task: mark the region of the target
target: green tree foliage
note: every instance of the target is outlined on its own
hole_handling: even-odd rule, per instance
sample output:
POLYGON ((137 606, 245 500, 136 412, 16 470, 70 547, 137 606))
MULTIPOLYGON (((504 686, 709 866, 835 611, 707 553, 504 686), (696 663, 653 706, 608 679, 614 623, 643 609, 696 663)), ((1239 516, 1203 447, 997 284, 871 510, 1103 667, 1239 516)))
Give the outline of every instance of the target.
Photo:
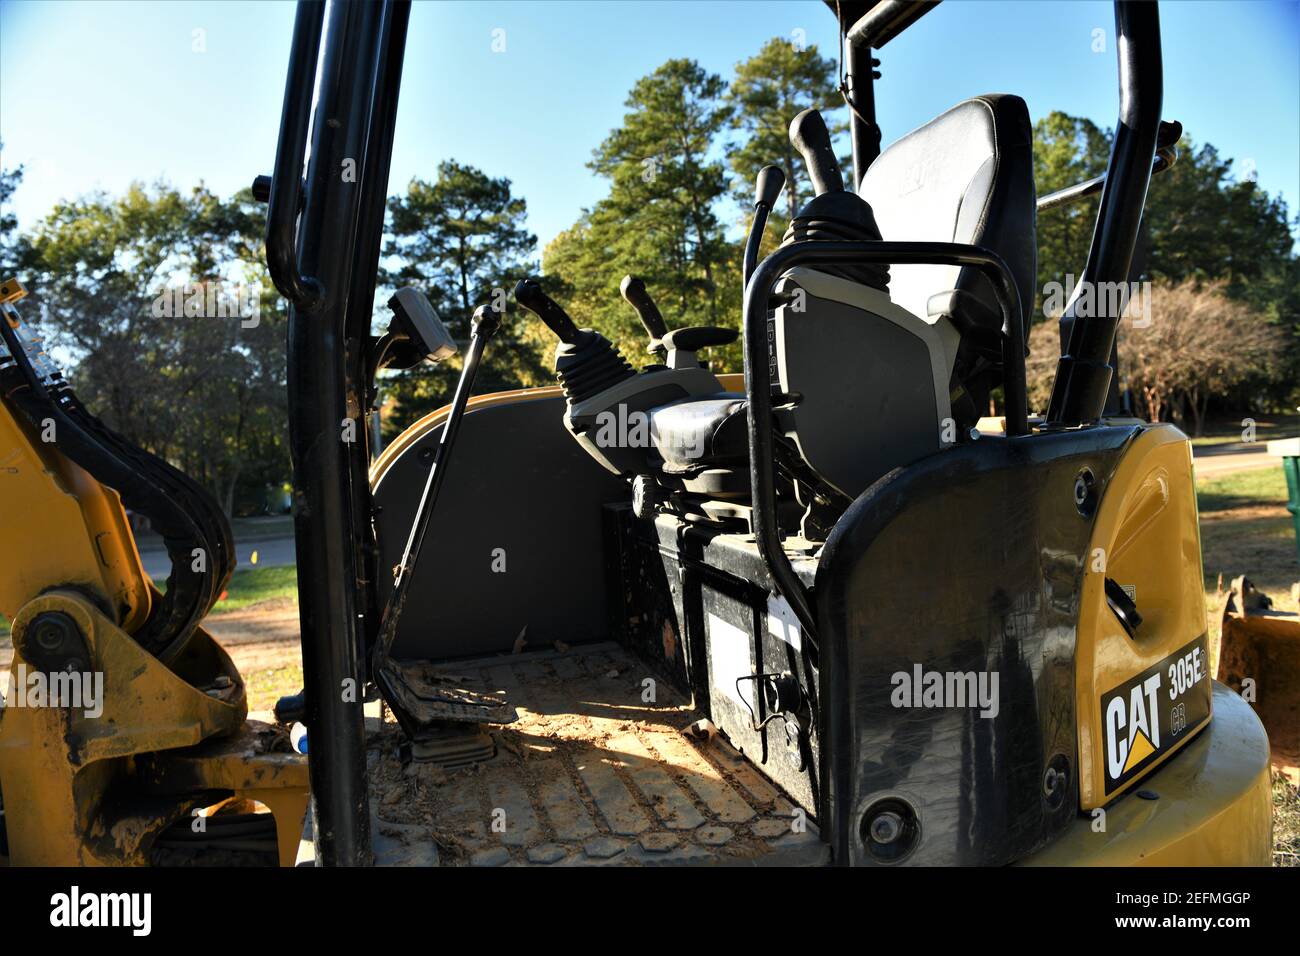
POLYGON ((801 157, 791 144, 788 133, 791 120, 804 109, 819 108, 830 125, 830 111, 843 105, 837 87, 836 62, 820 55, 815 45, 800 47, 780 37, 770 39, 757 54, 737 65, 736 74, 726 94, 731 128, 743 135, 728 146, 728 162, 735 176, 732 189, 743 209, 752 206, 755 179, 761 167, 778 164, 786 174, 784 215, 775 209, 770 229, 779 236, 799 208, 811 197, 811 186, 801 157))
MULTIPOLYGON (((17 218, 11 213, 5 213, 5 207, 22 180, 23 168, 20 166, 9 171, 0 166, 0 270, 7 275, 12 266, 13 248, 16 240, 17 218)), ((0 142, 0 150, 4 146, 0 142)))
POLYGON ((549 288, 564 302, 580 325, 597 328, 624 346, 630 357, 643 353, 646 339, 633 311, 619 297, 618 286, 625 273, 642 276, 671 326, 739 324, 740 287, 737 245, 727 239, 717 213, 717 203, 726 194, 727 180, 723 162, 708 158, 729 117, 721 98, 725 89, 722 79, 689 60, 670 60, 635 84, 627 99, 625 120, 596 148, 590 168, 610 181, 610 192, 572 228, 554 239, 544 251, 543 262, 549 288))
POLYGON ((70 379, 84 401, 112 427, 137 444, 167 458, 208 487, 229 512, 238 498, 256 499, 264 483, 282 481, 289 468, 286 440, 285 321, 262 263, 263 211, 247 191, 224 202, 200 185, 188 195, 161 183, 148 187, 136 183, 117 199, 101 193, 58 204, 22 241, 18 256, 32 294, 23 311, 46 335, 57 356, 71 358, 70 379), (260 307, 240 309, 239 296, 260 307))
MULTIPOLYGON (((1036 192, 1041 196, 1103 174, 1106 169, 1110 148, 1108 135, 1089 120, 1054 111, 1035 123, 1033 153, 1036 192)), ((1032 317, 1042 320, 1042 289, 1050 282, 1065 283, 1067 276, 1078 278, 1085 262, 1095 223, 1099 199, 1095 197, 1047 210, 1039 214, 1037 223, 1038 263, 1038 294, 1032 317)))
MULTIPOLYGON (((1140 276, 1171 288, 1188 281, 1213 284, 1217 295, 1246 304, 1250 318, 1273 326, 1281 334, 1265 336, 1277 351, 1276 361, 1254 363, 1254 373, 1217 378, 1210 407, 1217 401, 1223 410, 1294 404, 1300 373, 1300 262, 1295 255, 1293 228, 1285 203, 1259 189, 1252 175, 1235 176, 1232 160, 1223 158, 1212 144, 1197 144, 1186 134, 1178 145, 1179 159, 1173 168, 1151 179, 1137 261, 1140 276)), ((1112 137, 1087 120, 1054 111, 1035 125, 1035 182, 1040 195, 1104 173, 1112 137)), ((1033 319, 1043 321, 1044 285, 1081 275, 1091 242, 1099 199, 1095 198, 1048 210, 1038 215, 1038 294, 1033 319)), ((1207 393, 1188 386, 1190 400, 1204 413, 1207 393)), ((1190 301, 1185 293, 1165 299, 1171 302, 1190 301)), ((1228 341, 1217 339, 1224 348, 1232 347, 1228 341)))
MULTIPOLYGON (((490 302, 507 307, 508 315, 501 331, 490 344, 478 376, 477 391, 484 392, 541 383, 548 378, 531 338, 525 313, 515 308, 509 296, 515 283, 536 269, 532 257, 537 238, 526 229, 526 200, 514 195, 508 178, 492 178, 476 168, 444 160, 433 183, 416 178, 410 182, 404 195, 390 199, 390 239, 385 254, 399 263, 385 277, 389 287, 414 286, 425 293, 454 337, 466 342, 474 309, 490 302)), ((449 400, 460 365, 457 360, 436 368, 424 365, 385 379, 384 387, 398 401, 388 420, 388 431, 398 430, 449 400)))

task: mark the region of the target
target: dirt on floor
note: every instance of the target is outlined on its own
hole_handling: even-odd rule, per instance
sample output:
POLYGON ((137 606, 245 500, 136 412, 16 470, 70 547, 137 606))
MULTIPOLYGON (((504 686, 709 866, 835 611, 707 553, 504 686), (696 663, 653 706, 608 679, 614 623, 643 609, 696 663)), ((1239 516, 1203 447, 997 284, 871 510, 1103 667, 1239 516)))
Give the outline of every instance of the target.
POLYGON ((209 617, 203 626, 225 649, 246 681, 249 711, 269 711, 280 697, 298 692, 302 687, 302 664, 299 638, 300 622, 297 603, 290 599, 279 598, 249 606, 241 611, 209 617))
MULTIPOLYGON (((459 663, 439 670, 452 685, 508 699, 519 715, 513 722, 492 727, 483 745, 496 751, 491 759, 460 770, 446 770, 429 763, 404 762, 399 752, 399 729, 390 714, 369 740, 372 799, 381 834, 394 842, 376 849, 381 865, 428 856, 433 847, 442 865, 488 866, 518 864, 653 865, 659 863, 751 861, 774 854, 787 863, 823 863, 827 851, 813 829, 778 790, 721 737, 705 732, 694 737, 686 732, 699 716, 662 680, 647 676, 646 666, 615 645, 603 643, 554 653, 526 654, 459 663)), ((462 753, 462 739, 440 744, 462 753)))

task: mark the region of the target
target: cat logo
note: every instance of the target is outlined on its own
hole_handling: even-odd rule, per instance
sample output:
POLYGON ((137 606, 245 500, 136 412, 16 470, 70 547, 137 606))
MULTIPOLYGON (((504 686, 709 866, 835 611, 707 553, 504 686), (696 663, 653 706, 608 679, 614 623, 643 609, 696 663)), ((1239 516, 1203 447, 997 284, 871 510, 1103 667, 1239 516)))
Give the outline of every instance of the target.
POLYGON ((1107 767, 1108 776, 1111 781, 1119 781, 1160 749, 1160 725, 1158 709, 1158 693, 1161 686, 1161 674, 1155 673, 1142 682, 1132 686, 1127 695, 1119 694, 1110 699, 1105 712, 1107 767))
POLYGON ((1211 707, 1211 681, 1207 670, 1206 636, 1202 635, 1193 641, 1102 695, 1099 710, 1103 724, 1099 743, 1104 751, 1103 772, 1106 794, 1113 793, 1191 738, 1209 720, 1211 707))

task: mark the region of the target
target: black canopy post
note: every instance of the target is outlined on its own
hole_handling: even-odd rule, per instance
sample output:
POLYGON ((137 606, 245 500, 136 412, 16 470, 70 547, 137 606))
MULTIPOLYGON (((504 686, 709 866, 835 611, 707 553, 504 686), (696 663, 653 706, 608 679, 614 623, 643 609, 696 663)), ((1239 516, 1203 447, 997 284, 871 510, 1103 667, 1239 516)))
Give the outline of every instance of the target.
POLYGON ((369 315, 374 268, 386 194, 392 123, 408 3, 330 3, 320 51, 321 4, 307 0, 299 6, 288 75, 268 224, 268 261, 277 285, 290 301, 288 335, 288 398, 294 478, 294 514, 315 848, 318 865, 366 865, 371 859, 363 726, 362 619, 366 582, 359 542, 368 541, 369 490, 357 485, 356 457, 366 441, 360 398, 365 389, 357 338, 369 315), (309 104, 319 68, 319 82, 311 128, 310 163, 298 197, 309 104))
POLYGON ((1061 318, 1063 346, 1048 411, 1048 424, 1070 426, 1094 421, 1102 415, 1114 370, 1111 361, 1120 314, 1077 314, 1082 289, 1092 288, 1093 294, 1082 300, 1095 303, 1112 300, 1097 293, 1107 283, 1128 283, 1156 150, 1162 104, 1162 58, 1157 4, 1136 0, 1116 0, 1115 13, 1120 102, 1120 110, 1091 246, 1081 279, 1061 318))
POLYGON ((850 110, 850 132, 854 173, 852 189, 856 193, 864 175, 881 151, 881 132, 877 122, 875 109, 874 82, 880 76, 874 69, 880 62, 873 58, 870 44, 861 38, 847 38, 845 50, 845 94, 850 110))

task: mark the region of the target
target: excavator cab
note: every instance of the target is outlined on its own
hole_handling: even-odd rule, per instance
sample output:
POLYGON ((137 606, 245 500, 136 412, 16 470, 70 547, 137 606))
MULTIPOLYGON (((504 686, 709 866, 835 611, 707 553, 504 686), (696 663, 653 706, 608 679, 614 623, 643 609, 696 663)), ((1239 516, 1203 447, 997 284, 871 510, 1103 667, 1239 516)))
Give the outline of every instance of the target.
MULTIPOLYGON (((1037 197, 1028 106, 1011 94, 974 95, 883 148, 874 110, 874 54, 936 5, 828 1, 844 46, 853 170, 842 169, 822 115, 785 116, 814 194, 770 254, 759 256, 769 213, 784 184, 776 166, 757 181, 743 264, 744 297, 726 327, 673 328, 637 276, 624 276, 621 295, 645 325, 652 365, 638 368, 599 329, 582 328, 549 293, 545 275, 515 286, 513 300, 555 335, 556 386, 474 395, 474 377, 502 321, 498 302, 477 311, 451 405, 414 424, 374 456, 365 420, 379 370, 443 359, 456 348, 427 301, 413 288, 392 296, 389 331, 370 332, 409 4, 298 4, 274 172, 254 185, 268 204, 267 266, 289 305, 290 421, 304 694, 278 708, 283 721, 302 721, 309 743, 310 808, 296 862, 315 865, 619 865, 713 862, 893 866, 1166 863, 1266 864, 1270 856, 1268 742, 1250 706, 1210 676, 1189 440, 1172 426, 1126 419, 1112 403, 1118 315, 1063 315, 1059 365, 1049 408, 1030 417, 1025 391, 1026 309, 1035 297, 1036 210, 1101 192, 1083 284, 1127 281, 1152 174, 1169 167, 1180 128, 1161 121, 1162 73, 1156 4, 1118 0, 1120 118, 1106 175, 1061 193, 1037 197), (718 373, 706 351, 742 338, 743 372, 718 373), (339 175, 345 158, 358 166, 355 180, 339 175)), ((42 634, 37 615, 66 612, 73 635, 114 628, 113 645, 211 701, 220 649, 202 637, 201 611, 185 649, 153 632, 133 565, 116 604, 91 580, 93 600, 46 575, 2 609, 19 635, 42 634)), ((234 712, 188 733, 161 732, 184 722, 177 708, 153 710, 154 732, 139 741, 113 792, 155 786, 191 793, 156 818, 138 845, 146 849, 199 798, 178 783, 245 794, 273 755, 230 755, 247 734, 238 675, 226 669, 234 712)), ((15 788, 60 778, 72 794, 99 792, 76 770, 24 767, 10 717, 0 726, 0 788, 15 862, 31 860, 43 823, 31 803, 10 803, 15 788)), ((31 350, 7 330, 5 411, 26 436, 57 397, 31 350)), ((118 447, 117 458, 146 473, 176 504, 178 557, 199 532, 219 551, 222 535, 191 488, 118 447)), ((66 443, 92 430, 77 417, 46 457, 73 460, 125 501, 132 488, 66 443)), ((279 820, 303 800, 302 760, 284 754, 279 820)), ((88 797, 70 846, 90 845, 103 811, 88 797)), ((124 677, 109 705, 128 707, 134 678, 124 677)), ((39 660, 42 639, 20 638, 23 660, 39 660)), ((196 580, 191 613, 212 593, 196 580)))

